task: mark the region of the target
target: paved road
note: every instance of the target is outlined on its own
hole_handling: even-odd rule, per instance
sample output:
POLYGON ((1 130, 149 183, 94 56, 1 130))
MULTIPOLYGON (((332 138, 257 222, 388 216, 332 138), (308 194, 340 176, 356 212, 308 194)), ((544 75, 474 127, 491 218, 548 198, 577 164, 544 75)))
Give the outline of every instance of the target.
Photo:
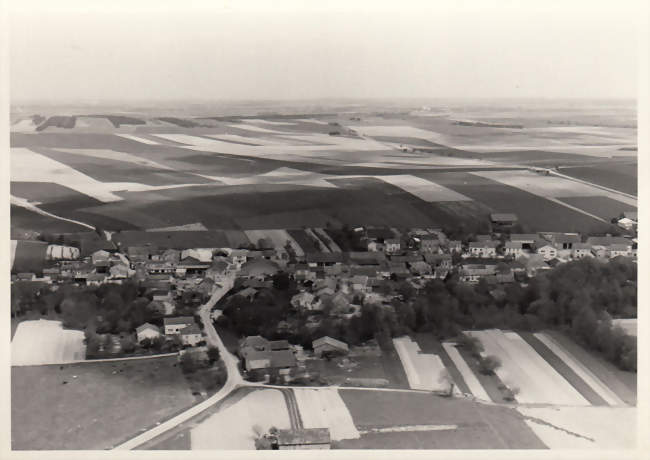
POLYGON ((120 450, 128 450, 133 449, 149 441, 206 410, 223 399, 239 386, 246 383, 242 378, 238 368, 238 359, 228 351, 213 326, 210 316, 210 311, 219 300, 232 288, 234 281, 234 276, 225 283, 223 287, 214 291, 209 301, 200 308, 199 313, 203 323, 208 343, 218 348, 227 371, 227 379, 223 387, 215 394, 201 403, 190 408, 186 411, 136 436, 113 448, 120 450))

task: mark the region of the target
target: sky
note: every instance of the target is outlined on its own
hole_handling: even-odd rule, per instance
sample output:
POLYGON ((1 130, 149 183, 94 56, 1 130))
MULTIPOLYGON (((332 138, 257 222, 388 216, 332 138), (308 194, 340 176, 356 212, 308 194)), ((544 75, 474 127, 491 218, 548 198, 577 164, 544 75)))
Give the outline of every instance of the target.
POLYGON ((35 100, 68 101, 99 100, 201 100, 359 98, 447 98, 466 97, 489 98, 635 98, 637 91, 637 36, 638 3, 627 1, 610 2, 584 1, 362 1, 199 1, 139 0, 133 1, 13 0, 9 8, 10 38, 10 92, 12 101, 35 100))

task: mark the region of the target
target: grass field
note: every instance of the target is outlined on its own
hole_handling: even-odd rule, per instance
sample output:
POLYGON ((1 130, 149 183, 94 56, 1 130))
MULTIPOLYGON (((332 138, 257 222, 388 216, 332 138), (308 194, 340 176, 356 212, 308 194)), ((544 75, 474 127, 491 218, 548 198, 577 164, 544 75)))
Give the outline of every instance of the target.
POLYGON ((124 231, 114 235, 112 240, 123 248, 134 246, 149 244, 156 246, 162 249, 182 249, 194 247, 216 248, 229 247, 229 241, 225 233, 221 231, 158 231, 154 232, 136 231, 124 231))
POLYGON ((445 431, 434 431, 414 433, 388 433, 363 435, 359 440, 345 440, 336 446, 343 448, 531 448, 546 448, 526 425, 522 417, 511 408, 484 405, 463 399, 449 399, 423 393, 380 392, 357 390, 339 390, 341 395, 351 414, 356 426, 360 429, 412 425, 459 425, 455 432, 445 431))
POLYGON ((12 423, 12 448, 18 450, 107 449, 129 438, 140 431, 174 415, 195 402, 185 379, 176 363, 176 357, 133 361, 76 364, 60 366, 43 366, 13 367, 11 371, 12 423))
POLYGON ((44 231, 55 233, 63 233, 83 231, 85 228, 79 225, 69 222, 57 219, 41 214, 32 211, 20 206, 11 205, 10 211, 12 239, 23 239, 28 234, 34 232, 40 233, 44 231))
POLYGON ((46 259, 46 252, 48 244, 44 242, 36 241, 21 241, 23 240, 17 242, 12 270, 12 272, 18 273, 23 272, 32 272, 38 274, 40 274, 45 265, 46 259))

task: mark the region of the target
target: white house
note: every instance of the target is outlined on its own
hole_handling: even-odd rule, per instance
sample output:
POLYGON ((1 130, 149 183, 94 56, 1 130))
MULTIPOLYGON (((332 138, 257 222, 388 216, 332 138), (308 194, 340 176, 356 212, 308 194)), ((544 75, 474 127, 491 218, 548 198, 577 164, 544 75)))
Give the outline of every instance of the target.
POLYGON ((571 255, 574 259, 578 259, 586 257, 592 257, 593 255, 591 251, 592 250, 592 246, 588 244, 584 243, 574 243, 573 246, 571 255))
POLYGON ((149 323, 145 323, 140 326, 136 328, 136 334, 138 343, 141 343, 145 338, 150 340, 155 339, 160 337, 161 335, 160 329, 156 326, 149 323))
POLYGON ((612 244, 609 248, 609 254, 610 258, 613 258, 619 256, 629 256, 630 252, 631 246, 623 244, 612 244))
POLYGON ((636 227, 637 223, 637 222, 633 220, 626 217, 623 218, 619 220, 618 221, 618 226, 624 229, 629 231, 634 229, 636 227))
POLYGON ((493 241, 480 241, 476 242, 470 242, 469 248, 471 255, 478 257, 492 257, 496 256, 496 251, 497 243, 493 241))
POLYGON ((550 244, 547 244, 542 246, 537 249, 537 253, 543 256, 544 260, 549 260, 557 257, 558 252, 556 247, 550 244))
POLYGON ((401 247, 401 243, 399 239, 396 239, 392 238, 390 239, 386 239, 384 242, 384 248, 385 252, 390 253, 396 253, 400 251, 401 247))
POLYGON ((183 317, 164 318, 164 331, 165 335, 177 335, 182 330, 186 327, 194 324, 194 320, 193 317, 185 316, 181 316, 183 317))
POLYGON ((293 307, 300 310, 309 310, 309 311, 322 309, 322 302, 317 297, 312 294, 308 292, 300 292, 292 297, 290 302, 293 307))
POLYGON ((512 256, 516 258, 524 254, 524 251, 522 242, 514 241, 507 241, 504 247, 504 251, 505 255, 512 256))

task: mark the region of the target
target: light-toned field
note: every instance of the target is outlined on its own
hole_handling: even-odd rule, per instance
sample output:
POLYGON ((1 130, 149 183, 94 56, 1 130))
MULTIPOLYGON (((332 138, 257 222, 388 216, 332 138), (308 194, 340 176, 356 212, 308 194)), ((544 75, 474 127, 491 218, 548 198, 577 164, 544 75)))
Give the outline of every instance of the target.
POLYGON ((474 373, 467 364, 456 348, 453 343, 442 343, 443 347, 458 370, 469 388, 472 395, 479 399, 486 401, 491 401, 491 399, 474 373))
POLYGON ((161 144, 150 139, 140 136, 124 133, 115 133, 115 135, 131 140, 141 143, 149 145, 161 145, 161 144))
POLYGON ((427 140, 431 140, 435 142, 441 139, 441 135, 435 132, 426 130, 411 126, 405 125, 383 125, 379 126, 350 126, 350 128, 363 135, 372 136, 389 136, 410 137, 427 140))
POLYGON ((64 330, 60 321, 37 320, 33 321, 24 321, 19 324, 11 344, 12 366, 24 366, 48 364, 62 364, 85 359, 84 332, 75 330, 64 330))
POLYGON ((610 405, 624 405, 624 402, 593 373, 552 337, 544 333, 536 333, 533 335, 544 344, 581 378, 601 397, 610 405))
POLYGON ((636 436, 637 408, 591 407, 570 407, 548 408, 519 407, 518 411, 528 418, 525 422, 550 449, 635 449, 637 441, 636 436))
POLYGON ((638 205, 636 199, 627 197, 620 194, 609 192, 599 188, 553 175, 548 176, 539 174, 534 172, 521 170, 522 171, 478 171, 472 172, 472 174, 499 182, 506 185, 512 186, 543 197, 555 197, 603 196, 634 206, 638 205))
POLYGON ((142 157, 127 153, 103 149, 76 149, 69 148, 67 149, 57 149, 64 153, 73 154, 110 160, 125 162, 149 167, 158 169, 173 170, 173 168, 165 165, 142 157))
POLYGON ((279 429, 289 429, 291 425, 286 403, 281 391, 272 389, 265 389, 250 393, 234 404, 209 417, 190 431, 191 441, 191 449, 196 450, 254 450, 256 435, 253 427, 259 427, 262 433, 266 433, 273 426, 279 429))
POLYGON ((299 389, 295 388, 294 391, 303 423, 305 428, 320 428, 327 427, 330 431, 331 440, 354 439, 359 438, 360 435, 355 425, 347 407, 341 398, 338 392, 335 388, 312 389, 299 389))
POLYGON ((483 356, 492 355, 498 357, 502 365, 496 369, 496 373, 503 383, 511 387, 520 388, 516 400, 521 403, 538 403, 576 405, 589 405, 588 401, 574 388, 527 343, 517 333, 496 330, 466 332, 470 336, 478 338, 484 347, 483 356))
POLYGON ((253 124, 243 123, 233 124, 228 125, 229 127, 239 129, 262 133, 268 133, 273 134, 278 133, 282 133, 285 131, 281 131, 260 127, 253 124))
POLYGON ((427 202, 448 201, 472 201, 470 199, 461 194, 435 183, 422 178, 410 175, 390 175, 386 176, 375 176, 386 182, 396 186, 410 193, 427 202))
POLYGON ((446 369, 438 355, 420 353, 420 349, 419 345, 408 337, 393 338, 393 343, 402 363, 410 385, 412 389, 426 390, 435 391, 433 390, 446 391, 449 385, 440 378, 446 369))

